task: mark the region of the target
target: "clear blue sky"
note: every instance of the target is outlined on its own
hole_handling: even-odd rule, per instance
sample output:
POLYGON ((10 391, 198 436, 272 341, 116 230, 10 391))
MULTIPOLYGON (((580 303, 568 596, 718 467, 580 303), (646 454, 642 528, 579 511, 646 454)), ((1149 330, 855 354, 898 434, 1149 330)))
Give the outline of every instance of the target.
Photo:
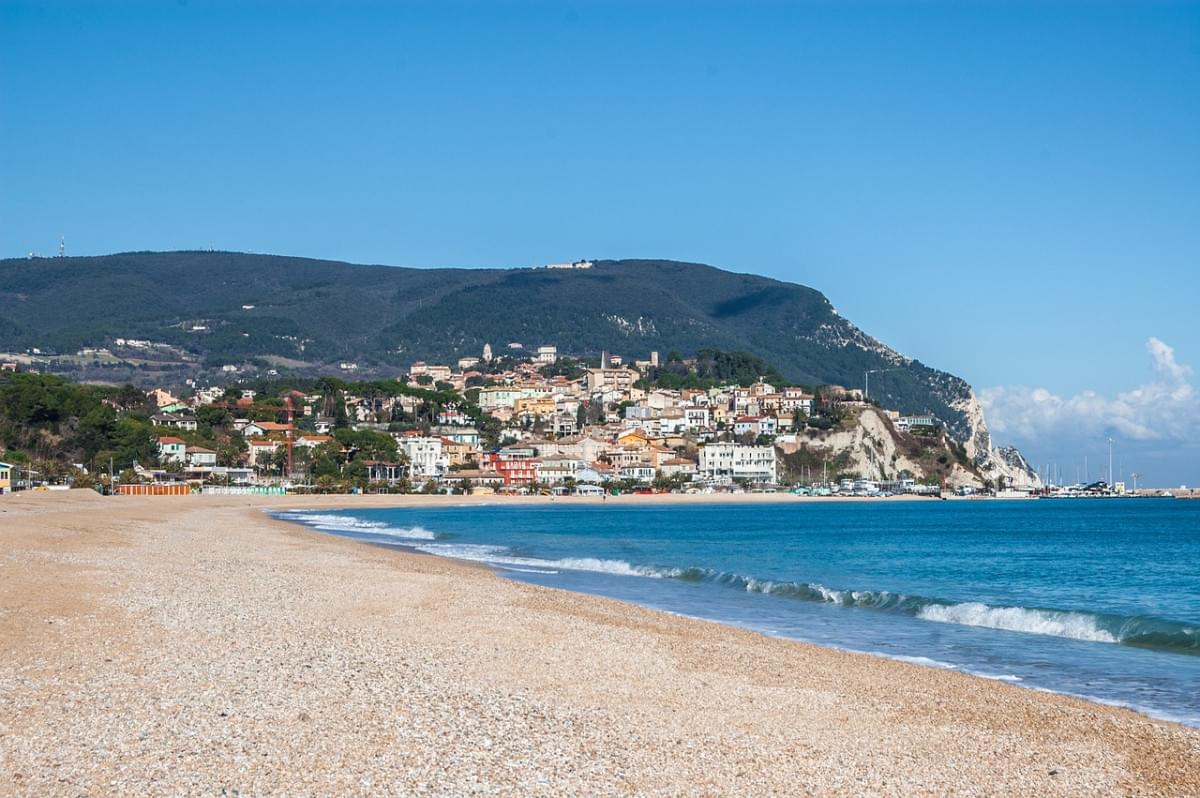
POLYGON ((1173 347, 1178 363, 1200 366, 1200 3, 515 2, 462 3, 0 2, 0 256, 53 252, 63 234, 70 254, 208 247, 418 266, 515 266, 576 257, 661 257, 696 260, 809 284, 824 291, 844 315, 903 352, 965 377, 976 386, 1041 386, 1065 402, 1089 390, 1110 398, 1156 379, 1145 347, 1152 336, 1173 347))

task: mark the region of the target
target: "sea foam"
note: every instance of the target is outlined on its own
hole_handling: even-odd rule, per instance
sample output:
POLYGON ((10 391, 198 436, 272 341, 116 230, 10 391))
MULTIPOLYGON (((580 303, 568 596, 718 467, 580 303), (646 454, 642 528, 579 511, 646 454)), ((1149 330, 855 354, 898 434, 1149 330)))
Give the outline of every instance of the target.
POLYGON ((1110 643, 1120 642, 1114 634, 1100 627, 1098 617, 1087 613, 1064 611, 1032 609, 1017 607, 995 607, 977 602, 967 602, 952 605, 930 604, 922 608, 916 613, 916 617, 931 621, 1060 637, 1088 641, 1110 643))
POLYGON ((284 519, 298 521, 321 531, 354 533, 406 540, 436 540, 436 534, 420 526, 406 527, 395 527, 383 522, 366 520, 353 517, 328 513, 307 513, 296 512, 281 515, 284 519))
POLYGON ((449 544, 416 545, 417 550, 436 555, 482 562, 495 565, 520 567, 542 571, 574 570, 625 576, 633 576, 657 578, 661 576, 655 569, 634 565, 621 560, 582 557, 578 558, 546 559, 513 555, 506 547, 474 544, 449 544))

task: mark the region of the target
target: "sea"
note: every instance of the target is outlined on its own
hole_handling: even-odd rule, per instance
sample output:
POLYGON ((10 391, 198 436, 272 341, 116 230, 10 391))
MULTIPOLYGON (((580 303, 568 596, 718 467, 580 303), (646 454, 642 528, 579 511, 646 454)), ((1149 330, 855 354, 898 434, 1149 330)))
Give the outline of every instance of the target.
POLYGON ((1031 688, 1073 695, 1200 727, 1200 501, 1153 499, 845 501, 821 502, 797 498, 794 503, 676 504, 575 503, 566 498, 539 504, 468 504, 422 508, 289 511, 275 515, 339 537, 489 564, 508 579, 613 598, 682 615, 748 628, 769 635, 975 674, 1031 688))

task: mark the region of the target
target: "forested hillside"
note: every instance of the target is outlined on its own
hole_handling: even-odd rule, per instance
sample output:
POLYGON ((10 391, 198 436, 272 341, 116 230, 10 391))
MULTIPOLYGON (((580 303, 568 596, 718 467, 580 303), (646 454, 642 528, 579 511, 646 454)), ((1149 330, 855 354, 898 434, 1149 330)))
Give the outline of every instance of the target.
MULTIPOLYGON (((707 348, 752 352, 775 366, 786 379, 804 383, 861 386, 867 369, 890 369, 872 377, 872 395, 888 406, 907 412, 933 412, 962 440, 974 433, 961 410, 953 406, 969 397, 970 387, 958 378, 902 357, 839 316, 824 295, 811 288, 703 265, 663 261, 599 261, 589 270, 414 269, 223 252, 146 252, 97 257, 0 261, 0 350, 22 352, 32 349, 72 355, 82 347, 111 347, 117 338, 145 339, 169 345, 176 362, 155 364, 160 353, 124 352, 114 359, 177 380, 229 364, 248 364, 249 373, 272 366, 282 373, 328 374, 341 361, 353 361, 368 375, 387 376, 417 359, 448 362, 465 355, 478 355, 486 342, 499 350, 514 342, 530 348, 553 343, 563 352, 594 355, 603 350, 643 359, 652 350, 690 355, 707 348)), ((141 381, 136 370, 122 377, 141 381)))

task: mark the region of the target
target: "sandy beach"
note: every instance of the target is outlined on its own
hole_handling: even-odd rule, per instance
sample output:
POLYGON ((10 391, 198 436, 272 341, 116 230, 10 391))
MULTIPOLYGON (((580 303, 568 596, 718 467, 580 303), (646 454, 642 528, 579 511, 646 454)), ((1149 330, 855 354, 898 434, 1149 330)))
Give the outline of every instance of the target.
MULTIPOLYGON (((0 497, 0 794, 7 795, 761 795, 1200 795, 1200 731, 1123 710, 947 671, 786 641, 611 601, 507 581, 485 568, 337 539, 269 519, 263 508, 376 506, 471 500, 458 497, 100 497, 85 490, 0 497)), ((610 501, 687 501, 693 497, 630 497, 610 501)))

